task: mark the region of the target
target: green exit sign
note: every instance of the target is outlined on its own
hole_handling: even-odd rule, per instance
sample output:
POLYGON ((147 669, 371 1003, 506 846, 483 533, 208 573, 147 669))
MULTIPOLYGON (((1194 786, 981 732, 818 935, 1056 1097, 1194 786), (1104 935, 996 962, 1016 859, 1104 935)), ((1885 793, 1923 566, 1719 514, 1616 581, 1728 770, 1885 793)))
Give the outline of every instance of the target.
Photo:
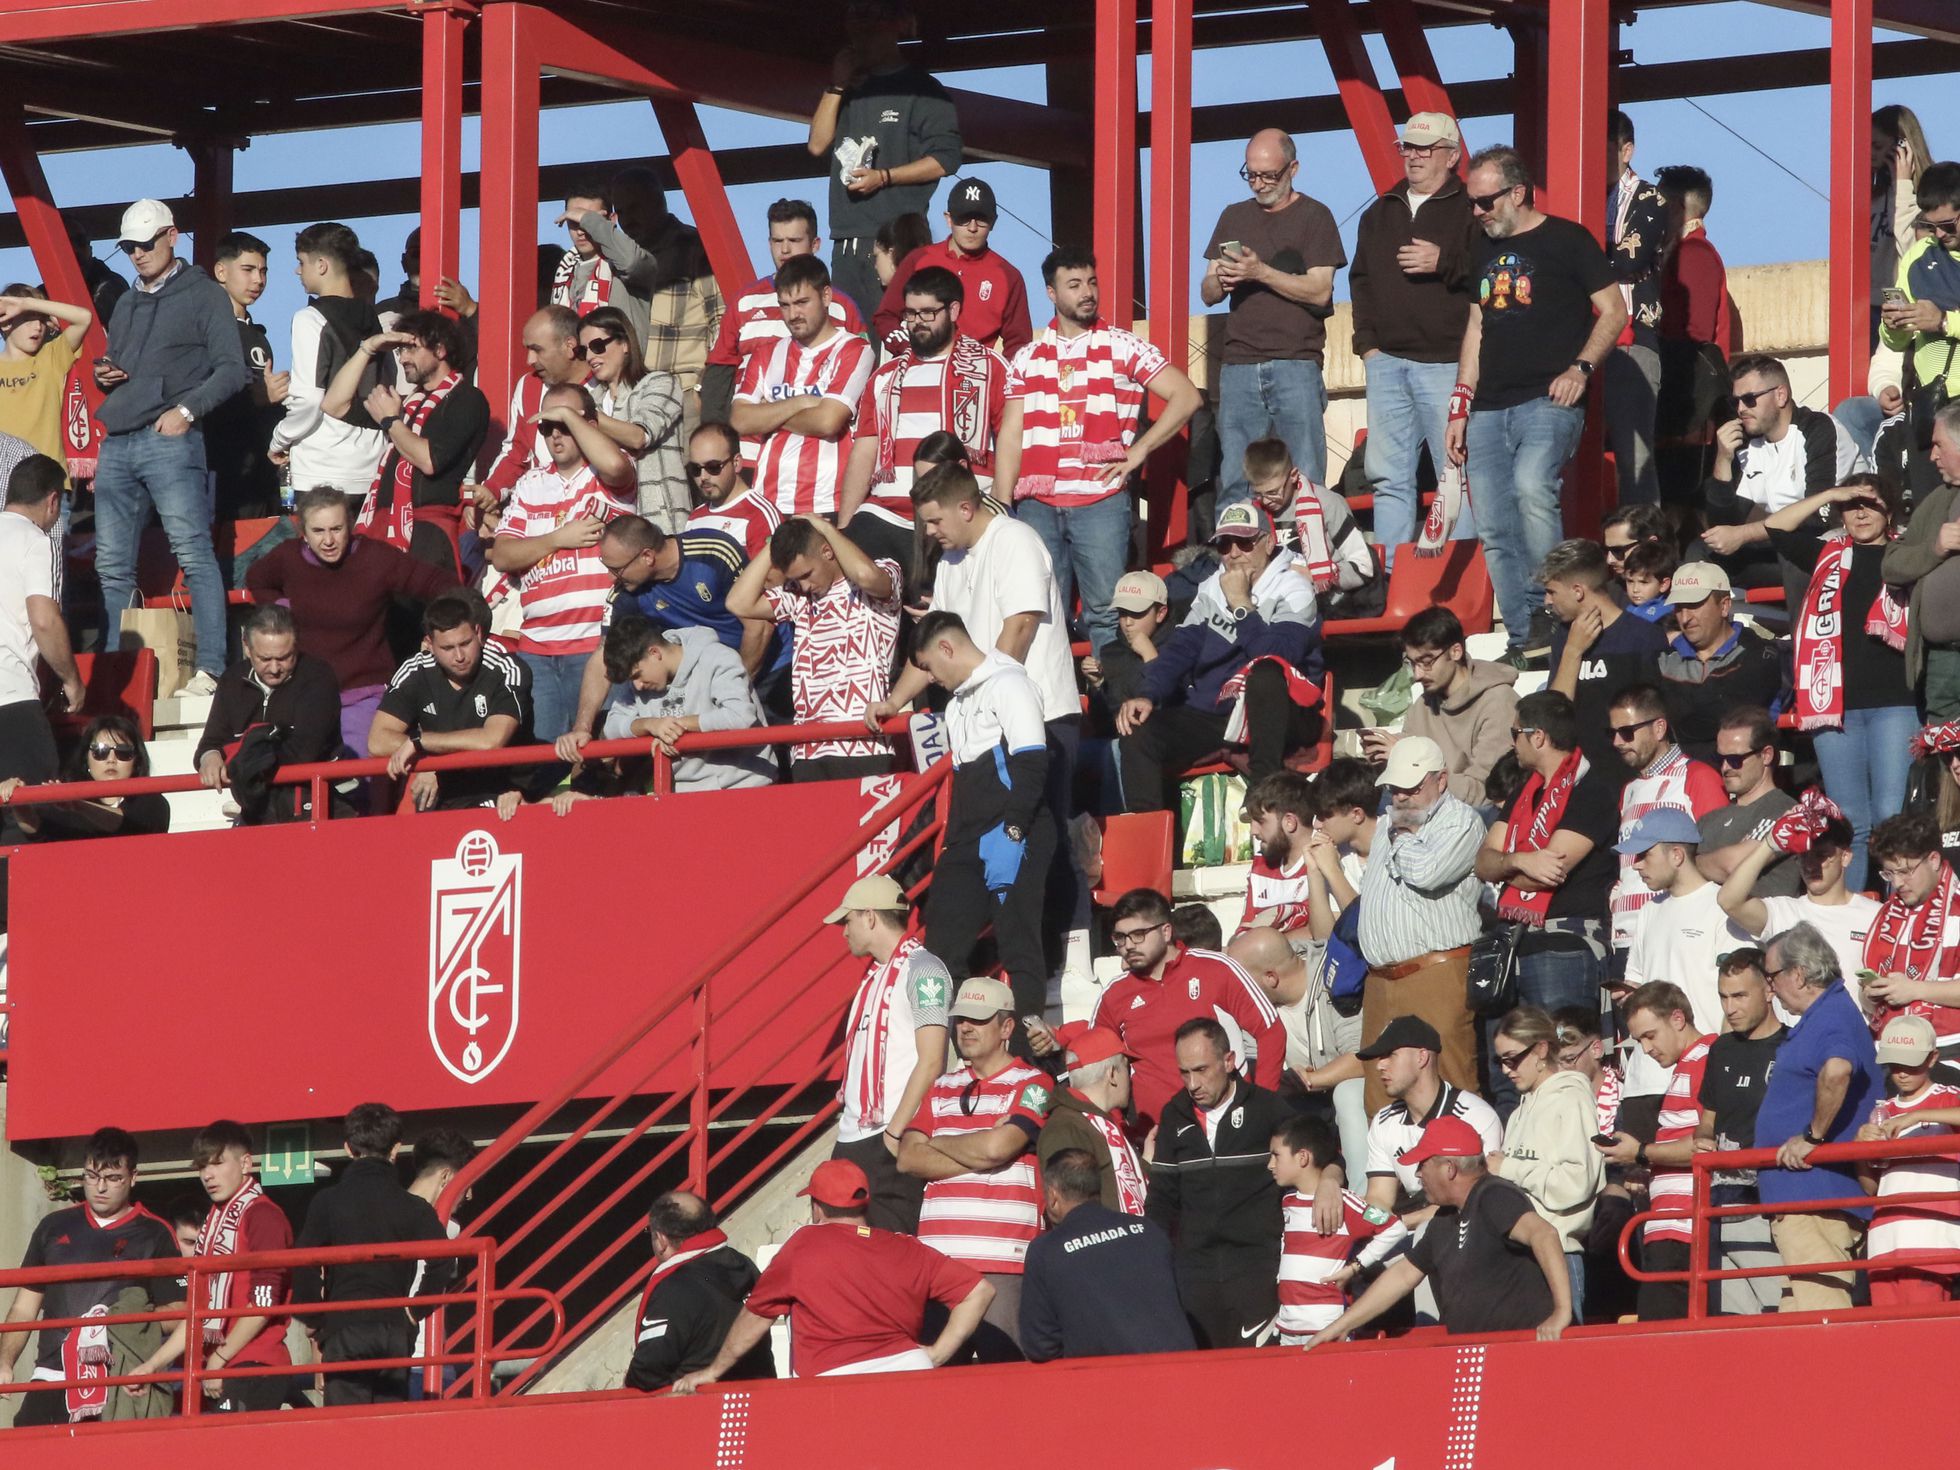
POLYGON ((314 1156, 309 1125, 303 1123, 270 1125, 267 1129, 265 1147, 259 1159, 259 1176, 263 1185, 269 1187, 310 1184, 314 1181, 314 1156))

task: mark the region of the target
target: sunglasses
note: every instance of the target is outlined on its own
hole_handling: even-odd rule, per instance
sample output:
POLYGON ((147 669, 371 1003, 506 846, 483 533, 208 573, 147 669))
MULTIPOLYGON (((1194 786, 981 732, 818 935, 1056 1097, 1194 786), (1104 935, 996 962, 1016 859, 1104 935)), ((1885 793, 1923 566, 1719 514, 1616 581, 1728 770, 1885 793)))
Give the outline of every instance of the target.
POLYGON ((1510 730, 1510 737, 1514 742, 1523 735, 1538 732, 1539 727, 1526 727, 1512 726, 1510 730))
POLYGON ((1497 202, 1513 192, 1517 186, 1511 186, 1486 195, 1471 195, 1468 200, 1475 212, 1490 213, 1497 202))
POLYGON ((1943 236, 1953 236, 1960 233, 1960 215, 1953 219, 1938 221, 1927 219, 1923 221, 1928 227, 1936 233, 1943 236))
POLYGON ((1639 731, 1655 723, 1661 717, 1655 717, 1630 724, 1609 726, 1612 738, 1618 741, 1630 742, 1639 731))
POLYGON ((582 344, 584 350, 588 355, 606 351, 618 343, 621 339, 615 336, 598 336, 592 339, 586 339, 582 344))
POLYGON ((104 742, 96 742, 89 747, 89 754, 96 760, 106 761, 112 758, 121 761, 134 761, 136 753, 132 747, 104 742))
POLYGON ((147 252, 153 250, 164 233, 169 233, 166 229, 141 242, 123 240, 117 242, 117 248, 126 255, 131 256, 139 252, 147 252))
POLYGON ((1619 544, 1605 543, 1603 549, 1608 560, 1623 560, 1632 548, 1638 543, 1630 541, 1619 544))
POLYGON ((1731 403, 1738 408, 1749 408, 1753 409, 1758 401, 1776 390, 1766 389, 1753 392, 1731 395, 1731 403))
POLYGON ((691 478, 701 475, 718 475, 733 461, 732 457, 697 462, 693 461, 685 461, 684 468, 687 476, 691 478))
POLYGON ((1508 1072, 1515 1070, 1530 1053, 1530 1048, 1508 1053, 1494 1052, 1494 1057, 1501 1069, 1508 1072))
POLYGON ((1757 758, 1760 752, 1751 751, 1738 754, 1718 753, 1716 757, 1717 764, 1723 769, 1728 770, 1740 769, 1749 760, 1757 758))

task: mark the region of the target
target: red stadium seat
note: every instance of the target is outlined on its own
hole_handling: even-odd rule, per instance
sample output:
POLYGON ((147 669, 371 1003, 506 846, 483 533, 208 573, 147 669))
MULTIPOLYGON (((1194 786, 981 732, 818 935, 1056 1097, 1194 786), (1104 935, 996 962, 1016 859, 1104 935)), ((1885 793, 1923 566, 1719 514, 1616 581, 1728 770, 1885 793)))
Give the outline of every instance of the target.
POLYGON ((1103 825, 1102 876, 1091 897, 1097 905, 1107 907, 1125 892, 1146 886, 1167 894, 1170 890, 1174 861, 1175 814, 1166 811, 1112 814, 1103 825))
MULTIPOLYGON (((54 715, 51 721, 58 733, 78 736, 90 720, 99 716, 119 714, 131 718, 146 741, 154 737, 154 708, 158 690, 159 674, 156 652, 148 648, 74 656, 84 689, 82 710, 54 715)), ((43 682, 50 696, 60 687, 50 672, 44 670, 43 682)))
POLYGON ((1413 544, 1401 546, 1390 575, 1385 611, 1378 617, 1330 620, 1323 625, 1323 638, 1398 633, 1414 614, 1430 606, 1446 606, 1455 612, 1468 635, 1489 632, 1493 625, 1493 592, 1481 545, 1472 541, 1451 541, 1441 556, 1417 556, 1413 544))
POLYGON ((1782 606, 1787 602, 1786 589, 1780 585, 1744 589, 1744 602, 1751 604, 1782 606))
MULTIPOLYGON (((189 608, 190 600, 181 571, 160 528, 152 528, 146 535, 139 554, 138 585, 144 596, 144 605, 151 608, 170 607, 189 608)), ((220 524, 219 535, 229 532, 231 538, 229 556, 222 560, 233 561, 270 533, 282 518, 269 517, 241 520, 220 524)), ((249 592, 234 589, 227 592, 228 605, 251 605, 254 600, 249 592)))

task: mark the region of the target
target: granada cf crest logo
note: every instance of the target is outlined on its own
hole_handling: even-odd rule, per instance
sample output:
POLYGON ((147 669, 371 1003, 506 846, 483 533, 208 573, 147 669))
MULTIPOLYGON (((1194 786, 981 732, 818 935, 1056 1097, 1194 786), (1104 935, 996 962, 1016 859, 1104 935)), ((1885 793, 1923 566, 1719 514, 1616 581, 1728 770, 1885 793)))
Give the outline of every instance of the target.
POLYGON ((442 1065, 467 1085, 481 1081, 501 1063, 512 1045, 519 1022, 522 855, 503 855, 490 833, 480 829, 465 834, 452 858, 431 862, 430 968, 428 1021, 431 1044, 442 1065))

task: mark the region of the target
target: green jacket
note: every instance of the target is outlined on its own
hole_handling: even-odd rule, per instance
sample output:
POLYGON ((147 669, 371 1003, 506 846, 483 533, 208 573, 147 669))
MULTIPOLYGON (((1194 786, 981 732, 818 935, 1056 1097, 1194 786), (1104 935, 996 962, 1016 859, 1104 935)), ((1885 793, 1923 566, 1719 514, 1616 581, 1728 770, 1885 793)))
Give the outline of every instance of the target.
POLYGON ((1936 545, 1940 529, 1953 515, 1956 499, 1960 497, 1960 486, 1942 483, 1918 502, 1903 535, 1887 549, 1882 564, 1882 575, 1889 584, 1910 587, 1906 645, 1907 677, 1916 688, 1924 674, 1925 644, 1921 633, 1924 579, 1946 558, 1936 545))
MULTIPOLYGON (((1907 353, 1913 365, 1915 378, 1924 387, 1945 377, 1949 395, 1960 397, 1960 310, 1947 312, 1940 332, 1932 333, 1896 329, 1888 325, 1881 325, 1880 338, 1884 346, 1907 353)), ((1911 280, 1914 265, 1930 251, 1945 249, 1934 236, 1916 242, 1900 259, 1897 284, 1909 301, 1918 299, 1911 280)))

